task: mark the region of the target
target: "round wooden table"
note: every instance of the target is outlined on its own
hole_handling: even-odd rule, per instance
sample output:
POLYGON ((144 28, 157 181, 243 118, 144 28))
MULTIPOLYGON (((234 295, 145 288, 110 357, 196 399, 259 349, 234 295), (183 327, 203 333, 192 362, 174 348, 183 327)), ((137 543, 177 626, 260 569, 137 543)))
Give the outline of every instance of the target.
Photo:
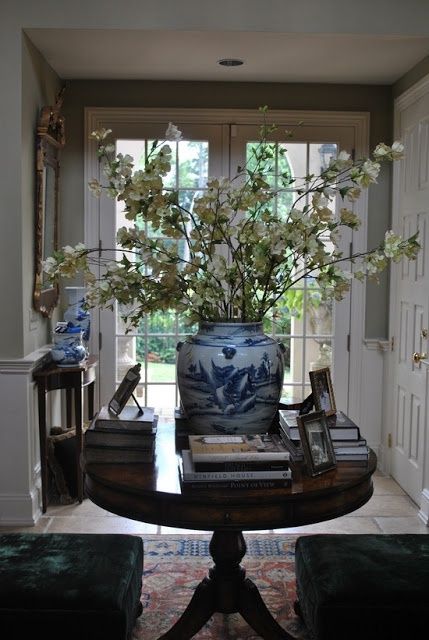
POLYGON ((245 576, 245 570, 240 564, 247 550, 242 531, 247 531, 294 527, 332 519, 356 510, 369 500, 373 492, 372 475, 376 468, 376 455, 371 452, 367 466, 354 466, 346 462, 337 464, 337 468, 317 477, 308 477, 301 464, 294 465, 292 486, 288 488, 237 490, 199 490, 181 489, 178 470, 178 461, 181 449, 187 448, 187 439, 176 434, 174 424, 159 422, 156 440, 156 450, 154 462, 150 464, 94 464, 85 466, 85 484, 87 494, 94 503, 111 512, 135 520, 173 527, 213 531, 209 549, 215 565, 196 589, 187 609, 169 631, 162 636, 162 640, 185 640, 192 637, 215 612, 230 613, 239 612, 253 629, 265 640, 287 639, 292 638, 274 619, 265 605, 255 584, 245 576))

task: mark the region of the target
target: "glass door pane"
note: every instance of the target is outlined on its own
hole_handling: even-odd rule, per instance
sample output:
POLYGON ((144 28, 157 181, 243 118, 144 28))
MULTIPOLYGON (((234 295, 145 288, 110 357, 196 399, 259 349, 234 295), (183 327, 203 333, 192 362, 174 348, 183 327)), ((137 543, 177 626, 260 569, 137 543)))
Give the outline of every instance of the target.
MULTIPOLYGON (((101 403, 107 402, 129 368, 137 362, 141 363, 141 381, 135 392, 138 401, 143 405, 156 407, 157 412, 172 416, 174 409, 179 403, 176 381, 176 345, 188 334, 194 332, 196 328, 185 324, 184 319, 172 312, 153 313, 144 317, 137 328, 130 330, 124 323, 121 316, 125 310, 116 305, 114 312, 102 311, 100 315, 100 328, 103 338, 103 348, 100 352, 100 365, 103 369, 101 389, 101 403)), ((168 142, 173 151, 172 169, 164 181, 166 186, 179 192, 179 200, 183 207, 192 212, 194 199, 203 193, 210 172, 221 174, 221 158, 222 126, 209 126, 204 128, 187 125, 182 128, 178 125, 186 138, 177 142, 168 142), (209 159, 209 154, 218 160, 209 159)), ((141 169, 157 132, 156 127, 146 126, 144 130, 148 137, 141 137, 142 127, 138 138, 129 136, 130 130, 126 128, 127 137, 116 136, 116 152, 131 155, 135 161, 135 170, 141 169)), ((114 246, 116 234, 120 227, 132 225, 125 217, 122 202, 105 201, 102 206, 104 221, 101 226, 102 247, 114 246)), ((145 231, 148 237, 161 237, 161 231, 146 226, 145 231)), ((185 259, 187 249, 183 241, 177 240, 178 251, 185 259)))
MULTIPOLYGON (((286 292, 273 320, 265 319, 265 330, 285 345, 285 370, 283 400, 288 401, 302 401, 311 391, 308 371, 328 366, 332 369, 339 406, 347 407, 347 387, 348 365, 344 356, 345 349, 337 349, 337 345, 346 343, 346 335, 349 325, 349 301, 345 300, 340 304, 322 303, 315 279, 308 277, 300 280, 286 292)), ((280 128, 269 137, 274 146, 272 179, 268 181, 271 187, 280 192, 271 207, 285 221, 292 207, 302 210, 307 203, 306 196, 299 193, 305 182, 303 177, 313 174, 318 175, 342 149, 351 150, 353 146, 353 131, 342 131, 338 128, 321 128, 299 127, 291 140, 287 140, 283 128, 283 136, 280 128), (285 189, 276 177, 279 173, 296 179, 285 189)), ((248 166, 252 166, 253 150, 256 144, 255 128, 250 126, 238 126, 232 142, 232 167, 239 166, 244 155, 248 166)), ((299 276, 300 265, 296 265, 292 276, 299 276)), ((335 210, 339 204, 334 201, 335 210)), ((329 243, 329 236, 324 239, 329 243)))

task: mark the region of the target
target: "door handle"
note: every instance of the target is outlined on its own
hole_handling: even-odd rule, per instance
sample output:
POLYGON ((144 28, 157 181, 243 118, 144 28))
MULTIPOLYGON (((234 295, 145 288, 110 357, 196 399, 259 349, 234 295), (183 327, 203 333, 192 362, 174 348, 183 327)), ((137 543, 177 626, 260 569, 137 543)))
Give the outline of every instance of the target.
POLYGON ((420 364, 421 359, 422 360, 424 360, 429 356, 427 355, 429 354, 425 353, 414 352, 412 356, 412 360, 414 363, 415 364, 420 364))

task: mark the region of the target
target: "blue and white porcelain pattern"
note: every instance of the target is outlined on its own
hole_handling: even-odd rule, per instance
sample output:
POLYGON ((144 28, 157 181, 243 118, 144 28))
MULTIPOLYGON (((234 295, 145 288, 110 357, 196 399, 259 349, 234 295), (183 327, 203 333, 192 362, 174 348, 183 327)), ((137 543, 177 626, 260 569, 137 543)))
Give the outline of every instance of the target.
POLYGON ((263 333, 262 323, 215 323, 205 322, 200 325, 198 333, 187 338, 185 342, 178 344, 178 361, 177 366, 178 382, 182 405, 192 431, 198 434, 223 433, 228 434, 251 433, 263 433, 267 431, 277 410, 282 390, 284 370, 283 346, 272 338, 263 333))
POLYGON ((77 366, 86 358, 86 350, 83 344, 82 338, 83 334, 81 330, 72 332, 56 333, 53 334, 53 346, 51 350, 51 356, 53 360, 58 366, 62 367, 77 366))

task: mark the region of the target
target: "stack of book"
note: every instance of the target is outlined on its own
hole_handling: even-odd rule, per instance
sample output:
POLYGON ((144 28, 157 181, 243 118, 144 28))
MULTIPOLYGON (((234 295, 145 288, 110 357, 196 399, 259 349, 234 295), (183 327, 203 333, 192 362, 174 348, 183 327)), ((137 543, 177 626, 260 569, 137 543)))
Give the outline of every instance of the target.
MULTIPOLYGON (((369 453, 366 440, 361 436, 359 428, 352 420, 341 411, 337 411, 337 413, 327 418, 327 420, 337 462, 346 461, 357 463, 362 462, 366 463, 368 459, 369 453)), ((298 460, 303 459, 303 454, 300 439, 299 429, 297 423, 297 419, 298 411, 290 410, 279 410, 279 433, 284 443, 290 452, 292 460, 298 460)))
POLYGON ((85 463, 116 463, 120 464, 139 463, 145 463, 153 461, 158 416, 154 414, 154 408, 144 406, 142 414, 137 407, 126 406, 118 416, 112 412, 104 405, 85 434, 83 455, 85 463))
POLYGON ((189 436, 189 449, 182 451, 181 464, 179 468, 182 484, 185 488, 200 489, 214 488, 219 489, 232 489, 269 488, 291 486, 290 454, 278 435, 253 435, 245 434, 231 436, 189 436))

